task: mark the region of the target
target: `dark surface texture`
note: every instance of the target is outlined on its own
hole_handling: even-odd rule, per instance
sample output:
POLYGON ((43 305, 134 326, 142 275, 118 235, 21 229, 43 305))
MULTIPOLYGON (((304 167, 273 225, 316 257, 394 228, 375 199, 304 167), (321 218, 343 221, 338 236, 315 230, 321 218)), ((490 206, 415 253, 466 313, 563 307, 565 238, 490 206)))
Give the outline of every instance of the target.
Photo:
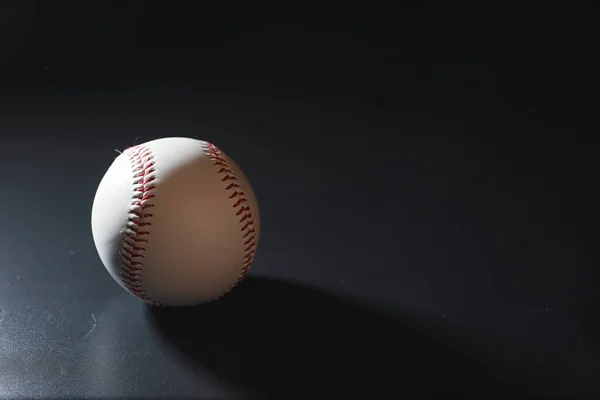
POLYGON ((452 10, 407 6, 392 10, 278 10, 256 6, 220 10, 153 2, 61 2, 7 1, 0 9, 0 398, 204 398, 208 399, 293 398, 431 398, 473 393, 486 397, 518 395, 600 396, 600 334, 595 245, 593 186, 596 154, 588 134, 595 120, 589 94, 594 92, 591 11, 539 10, 452 10), (261 207, 262 235, 254 265, 242 285, 218 302, 189 309, 151 309, 121 289, 108 275, 95 251, 90 228, 91 206, 97 185, 119 149, 164 136, 190 136, 213 142, 238 162, 253 184, 261 207))

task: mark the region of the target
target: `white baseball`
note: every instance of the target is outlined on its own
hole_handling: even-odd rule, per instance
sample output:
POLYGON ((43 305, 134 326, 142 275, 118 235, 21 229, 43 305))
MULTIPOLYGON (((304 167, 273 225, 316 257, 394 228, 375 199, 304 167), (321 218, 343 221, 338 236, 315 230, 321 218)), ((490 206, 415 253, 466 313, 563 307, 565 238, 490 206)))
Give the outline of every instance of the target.
POLYGON ((253 189, 243 172, 232 159, 211 143, 189 138, 172 137, 150 141, 127 149, 116 158, 100 182, 92 207, 91 224, 94 242, 100 258, 110 275, 127 291, 149 304, 163 306, 182 306, 198 304, 217 299, 235 287, 245 275, 252 264, 259 240, 260 226, 258 205, 253 189))

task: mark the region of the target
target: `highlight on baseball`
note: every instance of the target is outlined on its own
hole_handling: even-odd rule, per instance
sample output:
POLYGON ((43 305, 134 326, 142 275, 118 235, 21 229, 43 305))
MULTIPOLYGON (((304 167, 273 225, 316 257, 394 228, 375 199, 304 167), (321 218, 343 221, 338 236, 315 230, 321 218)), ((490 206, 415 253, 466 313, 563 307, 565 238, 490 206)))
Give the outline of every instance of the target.
POLYGON ((150 141, 130 147, 118 155, 101 180, 94 198, 91 215, 92 236, 100 259, 112 278, 128 292, 149 304, 157 306, 184 306, 195 305, 218 299, 236 286, 245 276, 253 262, 259 240, 260 224, 258 204, 253 188, 241 168, 228 156, 212 143, 196 139, 180 137, 170 137, 150 141))

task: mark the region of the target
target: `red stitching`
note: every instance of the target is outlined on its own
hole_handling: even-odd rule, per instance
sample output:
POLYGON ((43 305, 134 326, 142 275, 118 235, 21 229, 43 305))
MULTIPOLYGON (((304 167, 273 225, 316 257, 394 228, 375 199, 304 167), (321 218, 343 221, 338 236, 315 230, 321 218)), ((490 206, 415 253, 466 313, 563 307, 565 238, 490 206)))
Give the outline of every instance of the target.
POLYGON ((221 150, 211 143, 206 143, 204 149, 214 165, 218 167, 217 173, 221 175, 221 181, 228 183, 224 190, 230 193, 229 198, 235 200, 232 206, 236 210, 236 214, 239 218, 240 228, 244 242, 244 250, 243 267, 239 276, 234 285, 234 287, 244 278, 251 266, 256 252, 256 235, 254 218, 250 207, 247 205, 248 201, 235 173, 232 167, 227 160, 221 150))
POLYGON ((130 205, 128 221, 124 231, 120 252, 121 266, 119 273, 121 279, 128 290, 148 304, 159 306, 163 305, 148 297, 142 283, 143 262, 147 240, 149 232, 145 228, 151 225, 152 214, 149 210, 154 206, 152 202, 155 176, 155 170, 153 156, 150 149, 141 145, 127 148, 123 153, 129 159, 134 179, 132 200, 130 205))

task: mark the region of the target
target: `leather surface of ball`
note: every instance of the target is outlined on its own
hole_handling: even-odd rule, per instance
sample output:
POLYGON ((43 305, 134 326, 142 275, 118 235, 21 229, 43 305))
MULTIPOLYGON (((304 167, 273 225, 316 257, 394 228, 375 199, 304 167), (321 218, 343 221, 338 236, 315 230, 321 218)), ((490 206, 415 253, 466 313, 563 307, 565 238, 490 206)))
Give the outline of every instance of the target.
POLYGON ((94 242, 100 258, 112 278, 127 291, 149 304, 161 306, 179 306, 194 305, 217 299, 235 287, 251 267, 259 240, 260 223, 257 199, 248 179, 238 165, 215 145, 198 139, 173 137, 154 140, 128 148, 114 160, 99 184, 92 207, 91 224, 94 242))

